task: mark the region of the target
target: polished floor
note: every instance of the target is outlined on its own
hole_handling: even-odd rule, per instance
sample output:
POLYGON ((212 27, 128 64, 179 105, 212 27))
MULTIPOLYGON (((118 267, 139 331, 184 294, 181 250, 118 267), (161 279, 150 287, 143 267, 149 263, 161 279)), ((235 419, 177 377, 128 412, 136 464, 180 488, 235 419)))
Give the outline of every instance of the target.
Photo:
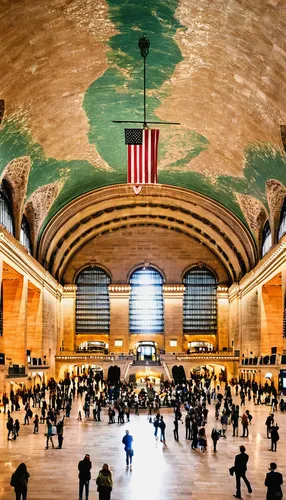
MULTIPOLYGON (((254 490, 251 496, 242 485, 242 498, 261 500, 266 498, 265 477, 270 461, 276 461, 280 472, 286 477, 286 414, 277 413, 277 421, 280 428, 280 439, 277 453, 268 452, 270 440, 266 438, 265 420, 269 412, 269 407, 255 406, 251 403, 246 405, 253 417, 249 438, 245 439, 232 437, 232 430, 229 426, 226 439, 221 439, 218 443, 218 452, 213 454, 211 439, 208 439, 208 448, 206 453, 190 450, 190 441, 185 440, 184 425, 180 425, 180 442, 175 442, 173 438, 173 419, 171 410, 162 410, 167 424, 167 447, 156 441, 153 435, 153 426, 148 422, 147 413, 142 411, 140 416, 131 415, 131 422, 127 425, 119 424, 108 425, 106 410, 102 415, 102 423, 91 420, 77 421, 77 412, 81 399, 75 401, 70 420, 66 421, 63 450, 51 449, 45 451, 45 425, 40 425, 39 435, 33 435, 33 425, 21 426, 20 435, 16 441, 7 441, 6 416, 0 413, 0 499, 14 499, 14 492, 10 485, 11 474, 21 461, 26 463, 31 476, 29 483, 28 500, 78 500, 78 480, 77 465, 87 452, 92 456, 92 479, 90 483, 90 500, 98 499, 98 495, 95 481, 98 471, 104 462, 108 463, 113 470, 114 484, 111 500, 182 500, 186 499, 199 500, 224 500, 233 498, 235 491, 235 479, 229 475, 228 470, 233 464, 239 445, 244 444, 249 455, 248 477, 254 490), (127 427, 134 438, 134 456, 133 471, 126 470, 124 453, 121 441, 127 427)), ((214 409, 212 405, 206 429, 208 437, 215 424, 214 409)), ((17 417, 23 422, 23 411, 17 413, 17 417)))

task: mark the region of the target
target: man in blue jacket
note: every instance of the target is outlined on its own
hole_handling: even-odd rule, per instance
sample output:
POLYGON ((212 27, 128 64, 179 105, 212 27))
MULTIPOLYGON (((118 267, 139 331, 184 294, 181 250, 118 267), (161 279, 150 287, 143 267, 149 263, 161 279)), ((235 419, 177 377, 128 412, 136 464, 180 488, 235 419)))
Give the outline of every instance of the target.
POLYGON ((124 449, 126 453, 126 463, 127 469, 129 466, 129 462, 130 464, 130 470, 132 470, 132 464, 133 448, 132 450, 133 437, 129 434, 129 430, 126 430, 125 432, 125 436, 123 437, 122 442, 124 445, 125 446, 124 449))

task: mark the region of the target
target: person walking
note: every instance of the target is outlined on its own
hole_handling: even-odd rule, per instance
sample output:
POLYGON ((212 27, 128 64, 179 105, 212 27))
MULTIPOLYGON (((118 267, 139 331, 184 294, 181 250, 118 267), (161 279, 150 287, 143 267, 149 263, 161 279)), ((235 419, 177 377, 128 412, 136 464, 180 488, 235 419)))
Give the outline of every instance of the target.
POLYGON ((231 420, 233 428, 233 432, 232 437, 238 437, 238 429, 239 423, 238 425, 239 419, 239 415, 237 410, 235 408, 232 412, 231 416, 231 420))
POLYGON ((11 479, 10 484, 14 489, 16 496, 16 500, 26 500, 27 496, 28 484, 28 480, 30 476, 30 475, 27 470, 26 464, 25 463, 21 463, 16 470, 12 475, 11 479))
POLYGON ((239 448, 240 450, 240 454, 236 455, 235 460, 234 466, 234 470, 236 478, 236 494, 232 496, 241 499, 241 479, 243 479, 247 487, 248 491, 248 493, 252 493, 252 489, 250 483, 246 477, 247 465, 249 457, 245 452, 246 450, 244 446, 240 446, 239 448))
POLYGON ((241 437, 244 438, 244 437, 248 437, 249 433, 248 426, 249 422, 248 421, 248 417, 246 413, 243 413, 241 420, 243 432, 241 437))
POLYGON ((54 445, 52 437, 53 435, 53 428, 52 421, 47 417, 46 421, 47 425, 47 433, 46 431, 45 436, 47 437, 46 444, 46 448, 44 449, 48 449, 49 447, 49 442, 50 440, 52 444, 52 448, 54 448, 54 445))
POLYGON ((272 412, 267 418, 265 424, 267 428, 267 438, 270 438, 271 436, 271 428, 274 424, 274 415, 272 412))
POLYGON ((99 472, 98 476, 96 480, 96 483, 98 487, 97 490, 99 493, 99 500, 110 500, 113 483, 112 474, 109 468, 108 464, 103 464, 102 468, 99 472))
POLYGON ((34 424, 34 429, 33 433, 35 434, 38 433, 39 429, 39 418, 38 414, 36 414, 33 422, 34 424))
POLYGON ((63 439, 64 421, 64 416, 63 419, 58 422, 56 427, 57 431, 58 441, 58 449, 62 449, 63 439))
POLYGON ((154 436, 157 441, 158 438, 158 432, 160 419, 160 415, 158 414, 157 414, 153 421, 154 431, 154 436))
POLYGON ((133 438, 131 434, 130 436, 129 430, 126 430, 125 432, 125 436, 123 437, 122 442, 124 445, 124 449, 126 453, 126 467, 128 468, 130 463, 130 470, 132 470, 132 458, 134 454, 134 452, 132 446, 133 442, 133 438))
POLYGON ((277 450, 277 443, 279 439, 279 434, 278 432, 279 428, 277 424, 275 425, 273 425, 270 430, 271 444, 271 448, 268 450, 271 451, 276 452, 277 450))
POLYGON ((174 433, 174 439, 177 441, 179 441, 178 424, 178 420, 176 417, 173 423, 174 423, 173 435, 174 433))
POLYGON ((90 471, 92 467, 92 463, 90 459, 90 455, 86 454, 83 460, 82 460, 78 463, 79 479, 79 500, 83 500, 83 490, 85 487, 85 494, 86 500, 88 500, 89 494, 89 483, 91 478, 91 474, 90 471))
POLYGON ((9 440, 13 438, 10 438, 10 434, 14 435, 13 434, 14 425, 14 421, 12 417, 10 417, 7 422, 6 427, 8 431, 7 439, 9 440))
POLYGON ((224 409, 221 416, 221 421, 223 437, 226 438, 226 429, 227 431, 228 418, 226 413, 224 409))
POLYGON ((275 500, 282 499, 283 497, 281 486, 283 483, 283 477, 281 473, 277 472, 275 472, 277 468, 277 467, 276 463, 272 462, 271 461, 269 469, 271 471, 266 474, 265 483, 266 488, 267 486, 267 491, 266 500, 275 500))
POLYGON ((189 413, 187 413, 185 417, 185 427, 186 435, 186 439, 189 440, 191 439, 191 421, 189 413))
POLYGON ((217 429, 215 428, 212 429, 211 438, 213 442, 213 451, 216 452, 217 452, 217 443, 219 439, 220 435, 217 429))
POLYGON ((166 425, 164 421, 163 416, 161 416, 160 419, 159 425, 161 433, 160 439, 161 443, 162 441, 166 447, 165 431, 166 427, 166 425))

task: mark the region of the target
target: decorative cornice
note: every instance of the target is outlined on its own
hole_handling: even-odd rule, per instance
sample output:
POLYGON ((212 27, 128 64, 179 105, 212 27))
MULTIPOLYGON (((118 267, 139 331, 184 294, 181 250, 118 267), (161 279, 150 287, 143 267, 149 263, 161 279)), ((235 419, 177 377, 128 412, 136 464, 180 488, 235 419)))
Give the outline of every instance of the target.
POLYGON ((126 284, 127 285, 117 284, 111 284, 113 285, 109 285, 109 294, 110 298, 124 298, 128 299, 130 295, 131 286, 126 284))
POLYGON ((185 290, 185 286, 181 284, 164 284, 163 287, 163 294, 165 298, 182 298, 185 290))
POLYGON ((109 285, 109 292, 114 293, 123 293, 130 292, 131 288, 131 286, 129 285, 116 285, 112 284, 114 285, 109 285))
POLYGON ((76 294, 77 286, 73 284, 65 284, 63 288, 63 298, 75 298, 76 296, 76 294))
POLYGON ((63 290, 63 288, 38 262, 38 261, 28 254, 24 248, 5 228, 1 227, 0 230, 0 253, 5 257, 13 264, 15 264, 20 271, 34 279, 40 286, 46 289, 57 298, 61 298, 63 290))
POLYGON ((271 249, 256 266, 256 267, 243 277, 239 284, 237 282, 231 286, 229 290, 229 297, 231 302, 235 297, 240 297, 245 295, 257 286, 261 284, 266 280, 270 278, 273 273, 286 263, 286 235, 281 238, 280 242, 271 249))

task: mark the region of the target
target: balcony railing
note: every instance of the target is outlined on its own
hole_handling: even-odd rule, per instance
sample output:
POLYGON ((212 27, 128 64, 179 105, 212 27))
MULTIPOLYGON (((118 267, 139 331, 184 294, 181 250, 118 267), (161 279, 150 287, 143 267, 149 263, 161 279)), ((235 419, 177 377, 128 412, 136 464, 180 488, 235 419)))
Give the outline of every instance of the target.
POLYGON ((19 377, 23 377, 27 376, 25 372, 25 366, 15 365, 13 365, 8 367, 8 376, 19 377))

